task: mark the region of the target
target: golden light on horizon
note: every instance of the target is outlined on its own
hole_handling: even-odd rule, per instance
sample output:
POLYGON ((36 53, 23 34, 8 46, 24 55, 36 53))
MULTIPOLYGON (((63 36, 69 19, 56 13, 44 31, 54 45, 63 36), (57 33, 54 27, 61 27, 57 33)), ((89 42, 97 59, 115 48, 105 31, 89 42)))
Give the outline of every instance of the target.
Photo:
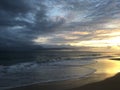
MULTIPOLYGON (((90 40, 86 39, 88 40, 81 40, 83 39, 74 42, 70 42, 69 45, 72 46, 79 47, 83 46, 90 47, 111 47, 113 49, 120 49, 120 30, 118 29, 114 29, 110 30, 95 30, 97 31, 93 32, 93 35, 90 40)), ((72 34, 77 34, 82 35, 80 34, 88 35, 89 37, 89 33, 91 36, 92 32, 75 32, 72 34)), ((112 28, 115 27, 116 27, 116 25, 114 24, 107 24, 107 26, 112 28)), ((117 27, 118 26, 120 25, 117 25, 117 27)))
POLYGON ((118 49, 120 45, 120 36, 115 36, 117 37, 112 37, 107 39, 99 40, 95 40, 83 41, 74 43, 70 43, 71 46, 78 46, 76 47, 82 46, 95 47, 108 47, 108 46, 118 49))
POLYGON ((114 29, 110 30, 97 30, 93 32, 83 31, 77 31, 67 32, 67 34, 65 33, 53 34, 53 36, 40 36, 33 40, 33 42, 35 42, 37 44, 44 44, 55 45, 62 46, 66 45, 76 47, 110 47, 111 49, 120 50, 120 30, 116 29, 112 30, 114 29), (63 41, 60 41, 61 40, 63 41))

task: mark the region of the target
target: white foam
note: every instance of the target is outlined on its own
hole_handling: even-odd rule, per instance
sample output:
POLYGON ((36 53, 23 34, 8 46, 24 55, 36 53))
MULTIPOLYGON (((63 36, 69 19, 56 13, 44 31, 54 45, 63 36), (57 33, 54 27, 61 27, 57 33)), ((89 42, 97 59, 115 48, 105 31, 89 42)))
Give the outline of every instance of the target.
POLYGON ((61 60, 63 61, 58 61, 46 64, 49 65, 55 65, 60 66, 58 65, 67 66, 79 66, 93 63, 96 61, 93 61, 89 60, 91 61, 87 60, 61 60))
POLYGON ((54 81, 65 80, 75 78, 80 78, 85 76, 94 72, 94 70, 92 69, 87 68, 82 65, 84 65, 89 64, 94 62, 95 61, 90 61, 74 60, 64 60, 62 61, 63 60, 49 63, 39 64, 35 62, 23 63, 10 66, 3 66, 0 70, 1 75, 0 80, 0 89, 10 87, 8 88, 12 87, 21 86, 34 83, 38 83, 38 82, 40 83, 54 81))

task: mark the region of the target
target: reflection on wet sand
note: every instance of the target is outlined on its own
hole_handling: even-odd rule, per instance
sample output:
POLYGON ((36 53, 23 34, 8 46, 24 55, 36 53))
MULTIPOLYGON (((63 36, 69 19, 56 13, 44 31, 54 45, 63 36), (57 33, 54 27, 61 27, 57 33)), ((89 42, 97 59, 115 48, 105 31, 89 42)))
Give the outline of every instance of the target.
POLYGON ((118 73, 120 72, 120 61, 116 60, 113 60, 103 59, 101 60, 97 60, 97 63, 93 65, 90 66, 90 68, 96 69, 95 75, 96 74, 104 74, 107 75, 103 77, 104 79, 114 76, 118 73))

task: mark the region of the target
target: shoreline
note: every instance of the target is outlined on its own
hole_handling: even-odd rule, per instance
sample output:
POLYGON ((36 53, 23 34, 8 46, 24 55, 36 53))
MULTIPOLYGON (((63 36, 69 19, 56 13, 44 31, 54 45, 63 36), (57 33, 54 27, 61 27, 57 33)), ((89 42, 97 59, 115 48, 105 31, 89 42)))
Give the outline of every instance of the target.
POLYGON ((66 80, 62 81, 56 81, 52 82, 42 83, 35 84, 24 86, 14 88, 8 89, 5 90, 71 90, 73 88, 77 89, 75 88, 80 87, 81 87, 88 84, 97 82, 101 80, 104 80, 103 75, 105 77, 106 76, 107 78, 107 74, 94 74, 88 77, 81 78, 77 79, 66 80), (98 77, 102 77, 100 78, 98 80, 98 77))
POLYGON ((119 86, 120 82, 120 73, 116 74, 116 75, 112 77, 99 82, 89 84, 81 86, 81 87, 74 88, 72 89, 68 89, 71 90, 120 90, 120 84, 119 86))
MULTIPOLYGON (((66 76, 68 77, 64 77, 59 79, 59 77, 54 79, 52 79, 50 78, 49 80, 45 81, 44 80, 40 82, 38 81, 40 80, 35 79, 37 80, 33 80, 33 83, 27 83, 23 84, 25 83, 20 84, 19 81, 20 80, 22 79, 19 79, 17 79, 15 83, 12 84, 12 79, 8 81, 10 81, 10 84, 9 82, 3 85, 2 86, 2 81, 1 84, 1 88, 0 89, 4 90, 5 89, 13 88, 22 87, 34 85, 38 84, 41 85, 48 83, 51 84, 49 83, 56 82, 54 83, 58 82, 62 82, 66 81, 70 80, 68 81, 79 79, 77 78, 81 79, 85 78, 94 73, 95 71, 95 69, 92 69, 87 67, 87 68, 83 65, 78 66, 77 64, 77 66, 73 65, 75 66, 69 66, 68 64, 67 68, 68 67, 67 69, 66 66, 65 66, 62 66, 62 69, 61 66, 58 66, 57 67, 60 67, 60 68, 56 69, 56 68, 56 66, 54 66, 50 66, 48 69, 49 70, 50 69, 51 71, 52 69, 49 68, 52 67, 54 67, 53 69, 54 71, 54 68, 57 70, 57 72, 61 72, 58 74, 57 74, 58 76, 63 73, 64 74, 63 70, 64 71, 65 71, 65 72, 68 71, 68 74, 69 73, 71 73, 66 76), (72 74, 70 75, 72 76, 67 76, 69 75, 72 74), (62 72, 59 71, 62 70, 62 72), (65 68, 66 68, 66 71, 65 70, 65 68), (11 84, 13 85, 8 85, 11 84), (68 70, 71 70, 69 71, 68 70), (82 72, 79 72, 80 71, 82 72)), ((51 72, 50 74, 45 74, 48 76, 53 74, 53 75, 57 73, 51 72)), ((23 79, 22 80, 23 82, 27 80, 26 79, 29 79, 27 78, 25 79, 23 79)), ((15 74, 11 74, 13 75, 8 75, 11 77, 15 74)), ((87 66, 91 65, 91 63, 89 64, 87 64, 87 66)), ((45 70, 46 70, 47 70, 46 67, 45 70)), ((31 78, 32 77, 29 78, 30 80, 31 78)), ((2 80, 3 82, 5 81, 3 80, 2 80)), ((42 70, 41 68, 40 70, 42 70)), ((46 72, 47 72, 47 71, 44 71, 46 72)), ((40 75, 39 76, 40 78, 40 75)))
POLYGON ((95 70, 96 68, 96 72, 94 72, 94 73, 83 78, 74 78, 70 80, 57 81, 45 83, 40 83, 24 86, 8 89, 6 90, 120 90, 120 84, 119 86, 120 80, 120 62, 111 60, 99 60, 96 64, 85 66, 90 68, 94 67, 95 70), (109 88, 110 87, 112 88, 109 88))

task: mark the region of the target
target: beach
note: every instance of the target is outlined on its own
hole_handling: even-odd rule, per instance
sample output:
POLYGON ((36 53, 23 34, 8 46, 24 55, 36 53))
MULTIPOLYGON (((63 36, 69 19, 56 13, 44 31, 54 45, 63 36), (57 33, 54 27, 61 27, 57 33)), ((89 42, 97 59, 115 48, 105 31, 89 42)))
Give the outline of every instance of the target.
POLYGON ((120 84, 119 86, 120 82, 120 73, 118 74, 113 77, 107 79, 103 81, 89 84, 79 87, 71 89, 69 90, 120 90, 120 84))
POLYGON ((35 84, 19 87, 14 88, 10 89, 7 90, 119 90, 120 88, 120 84, 119 86, 120 80, 120 76, 119 72, 120 68, 119 63, 120 65, 119 61, 111 60, 99 60, 97 64, 88 65, 88 67, 94 67, 95 70, 96 68, 96 72, 90 75, 83 78, 74 79, 68 80, 58 81, 45 83, 41 83, 35 84), (103 68, 100 68, 101 67, 103 68), (97 69, 98 68, 100 69, 97 69))
MULTIPOLYGON (((92 77, 91 77, 81 80, 72 80, 57 82, 50 83, 40 84, 31 85, 27 86, 21 87, 10 89, 8 90, 119 90, 120 88, 120 84, 119 86, 120 80, 120 74, 118 74, 115 76, 99 82, 96 82, 95 78, 100 78, 98 77, 94 77, 96 76, 92 77), (91 84, 86 84, 89 83, 91 84)), ((96 75, 99 76, 105 76, 105 74, 101 75, 96 75)))

